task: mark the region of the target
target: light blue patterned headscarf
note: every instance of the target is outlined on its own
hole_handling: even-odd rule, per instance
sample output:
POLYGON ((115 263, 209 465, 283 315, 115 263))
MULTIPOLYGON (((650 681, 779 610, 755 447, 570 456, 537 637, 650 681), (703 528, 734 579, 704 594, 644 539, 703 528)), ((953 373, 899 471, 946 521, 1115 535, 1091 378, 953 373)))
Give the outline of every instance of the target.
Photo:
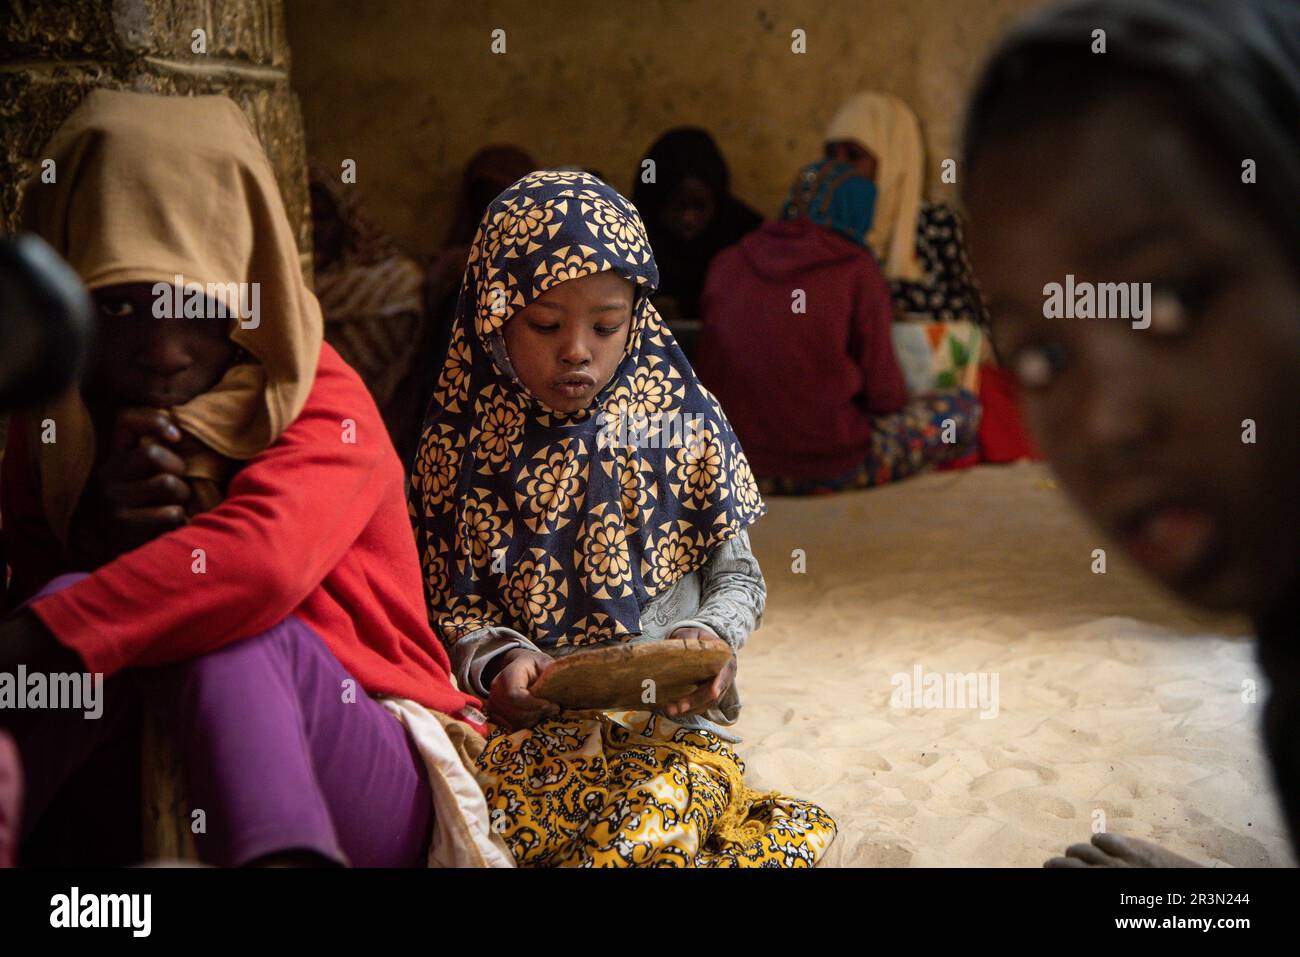
POLYGON ((867 236, 873 223, 877 192, 875 183, 847 165, 829 160, 822 160, 801 169, 793 184, 782 212, 782 220, 804 218, 843 235, 861 245, 867 246, 867 236))

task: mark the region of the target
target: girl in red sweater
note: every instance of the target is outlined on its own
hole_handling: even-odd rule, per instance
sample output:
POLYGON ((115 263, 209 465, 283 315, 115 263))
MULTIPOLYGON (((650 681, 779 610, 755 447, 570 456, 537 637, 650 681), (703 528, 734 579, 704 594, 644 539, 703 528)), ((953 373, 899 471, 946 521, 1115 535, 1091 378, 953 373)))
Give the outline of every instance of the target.
MULTIPOLYGON (((3 477, 3 528, 11 566, 10 607, 27 603, 0 627, 0 673, 103 675, 100 713, 17 707, 0 695, 0 723, 17 741, 27 777, 20 840, 59 829, 53 809, 84 790, 101 801, 133 776, 117 766, 103 783, 89 780, 115 748, 129 754, 141 694, 157 695, 170 709, 190 806, 205 812, 195 840, 202 858, 220 864, 331 862, 391 866, 423 863, 433 808, 427 778, 402 726, 369 696, 387 693, 478 725, 477 701, 454 688, 445 651, 432 637, 424 612, 420 572, 403 500, 403 472, 373 402, 356 374, 322 341, 319 306, 302 281, 295 242, 268 162, 242 112, 225 97, 167 98, 96 90, 65 123, 43 154, 55 160, 56 180, 27 185, 23 222, 69 260, 93 294, 100 318, 99 343, 81 388, 12 424, 3 477)), ((129 851, 107 853, 98 832, 79 860, 129 860, 129 851)))

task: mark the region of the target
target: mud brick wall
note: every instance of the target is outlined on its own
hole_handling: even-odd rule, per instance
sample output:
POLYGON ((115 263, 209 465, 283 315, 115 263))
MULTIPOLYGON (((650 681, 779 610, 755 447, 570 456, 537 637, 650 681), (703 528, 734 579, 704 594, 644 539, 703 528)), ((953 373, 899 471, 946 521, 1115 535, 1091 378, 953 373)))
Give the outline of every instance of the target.
POLYGON ((289 54, 281 0, 6 0, 0 7, 0 228, 14 232, 23 184, 39 166, 44 143, 91 89, 102 87, 175 95, 222 93, 231 97, 250 116, 273 165, 298 240, 305 272, 310 275, 310 219, 306 181, 302 120, 298 102, 289 85, 289 54), (192 33, 197 28, 206 32, 206 53, 192 52, 192 33))
POLYGON ((644 151, 660 133, 676 125, 702 125, 712 132, 731 166, 734 191, 766 216, 775 216, 799 167, 820 157, 825 126, 844 98, 862 88, 889 91, 908 101, 919 117, 926 146, 926 193, 935 200, 952 201, 955 187, 941 182, 942 159, 957 155, 957 127, 967 90, 982 60, 1013 19, 1047 0, 601 0, 483 0, 471 4, 450 0, 286 0, 288 32, 294 54, 293 78, 304 109, 310 154, 335 168, 344 157, 357 160, 359 189, 370 213, 409 253, 422 260, 442 246, 454 214, 464 163, 481 145, 512 141, 528 148, 542 165, 575 164, 597 168, 620 191, 630 192, 644 151), (806 54, 791 53, 794 28, 806 30, 806 54), (505 30, 507 53, 492 54, 492 31, 505 30))

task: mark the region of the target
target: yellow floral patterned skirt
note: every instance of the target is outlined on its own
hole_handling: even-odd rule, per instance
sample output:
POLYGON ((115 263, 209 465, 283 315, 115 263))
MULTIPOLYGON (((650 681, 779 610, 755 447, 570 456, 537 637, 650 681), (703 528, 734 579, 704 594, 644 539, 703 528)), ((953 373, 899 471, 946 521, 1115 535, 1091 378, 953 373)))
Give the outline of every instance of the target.
POLYGON ((533 728, 511 733, 494 727, 478 762, 480 783, 484 788, 493 829, 503 837, 520 866, 812 867, 821 858, 836 834, 836 824, 822 808, 804 801, 750 789, 743 780, 744 765, 719 737, 707 731, 684 728, 661 715, 645 712, 579 712, 543 721, 533 728))

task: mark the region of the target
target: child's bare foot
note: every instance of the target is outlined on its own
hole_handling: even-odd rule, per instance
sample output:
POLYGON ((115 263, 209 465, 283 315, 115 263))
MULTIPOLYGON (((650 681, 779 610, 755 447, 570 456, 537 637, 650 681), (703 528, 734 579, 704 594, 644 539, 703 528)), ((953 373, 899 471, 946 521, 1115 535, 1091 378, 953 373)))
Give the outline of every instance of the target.
POLYGON ((1180 868, 1204 866, 1144 840, 1107 833, 1100 833, 1093 836, 1090 844, 1082 843, 1068 846, 1064 857, 1055 857, 1045 862, 1044 867, 1117 867, 1180 868))

